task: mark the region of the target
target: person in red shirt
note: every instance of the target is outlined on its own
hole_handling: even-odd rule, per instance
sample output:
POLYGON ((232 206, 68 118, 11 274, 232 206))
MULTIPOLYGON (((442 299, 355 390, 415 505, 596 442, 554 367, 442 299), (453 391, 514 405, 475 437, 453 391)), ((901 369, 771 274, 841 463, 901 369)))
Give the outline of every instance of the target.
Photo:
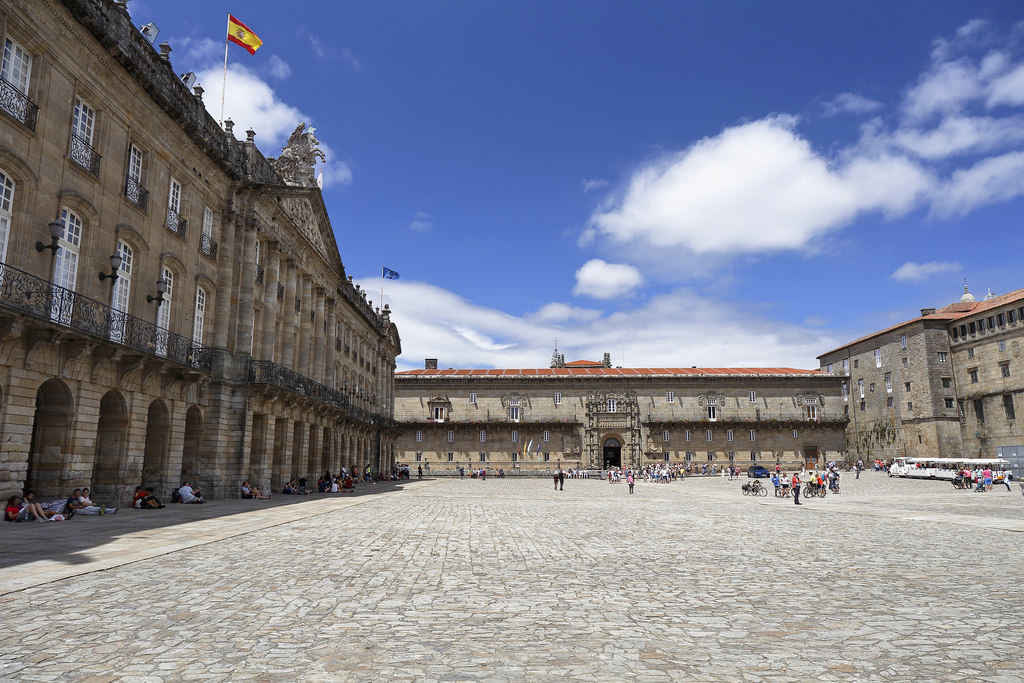
POLYGON ((802 483, 798 473, 794 471, 791 481, 791 486, 793 494, 794 502, 797 506, 802 504, 799 502, 800 488, 802 483))

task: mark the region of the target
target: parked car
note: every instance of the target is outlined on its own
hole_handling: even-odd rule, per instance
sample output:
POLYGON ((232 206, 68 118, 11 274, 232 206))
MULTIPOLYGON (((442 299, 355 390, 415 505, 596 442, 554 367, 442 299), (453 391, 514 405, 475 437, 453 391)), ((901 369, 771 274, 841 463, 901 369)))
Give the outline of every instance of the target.
POLYGON ((771 476, 770 472, 764 465, 751 465, 747 470, 748 478, 767 478, 771 476))

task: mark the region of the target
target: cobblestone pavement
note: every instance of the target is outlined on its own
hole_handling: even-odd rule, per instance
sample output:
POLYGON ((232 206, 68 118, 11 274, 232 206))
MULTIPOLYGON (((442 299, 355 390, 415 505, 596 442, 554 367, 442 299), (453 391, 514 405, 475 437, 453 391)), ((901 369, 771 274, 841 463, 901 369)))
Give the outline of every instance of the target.
MULTIPOLYGON (((9 563, 11 553, 49 544, 58 524, 8 525, 0 530, 0 557, 7 554, 0 594, 0 680, 436 680, 553 680, 611 681, 726 680, 934 680, 1021 681, 1024 640, 1024 500, 1016 486, 983 494, 953 490, 949 483, 899 480, 868 472, 859 480, 845 475, 842 493, 795 507, 790 500, 743 497, 738 483, 712 476, 664 485, 638 484, 636 494, 599 480, 567 480, 564 492, 553 491, 550 479, 426 480, 360 497, 311 497, 287 506, 256 508, 251 500, 221 503, 237 514, 156 526, 154 512, 123 510, 121 515, 64 522, 59 533, 76 533, 96 543, 63 560, 51 552, 38 562, 9 563), (24 568, 39 578, 28 588, 24 568)), ((173 515, 196 515, 206 506, 176 506, 173 515)))

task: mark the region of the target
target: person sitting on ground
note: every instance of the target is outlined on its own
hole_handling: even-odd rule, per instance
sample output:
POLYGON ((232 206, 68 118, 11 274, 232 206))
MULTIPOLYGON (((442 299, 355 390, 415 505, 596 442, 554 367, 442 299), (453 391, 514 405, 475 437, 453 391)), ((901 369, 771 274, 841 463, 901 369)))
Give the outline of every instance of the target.
POLYGON ((332 493, 337 493, 340 489, 340 485, 337 477, 334 477, 331 484, 330 491, 332 493))
POLYGON ((293 480, 287 482, 283 490, 283 493, 289 495, 293 495, 298 493, 298 488, 296 482, 293 480))
POLYGON ((5 510, 5 520, 12 522, 24 522, 35 521, 44 522, 49 520, 53 513, 47 514, 41 507, 39 503, 33 502, 30 498, 31 492, 26 494, 26 501, 16 495, 11 496, 8 501, 5 510))
POLYGON ((241 494, 242 498, 251 499, 268 499, 268 496, 262 496, 259 488, 247 481, 244 481, 241 488, 241 494))
POLYGON ((157 509, 165 507, 156 497, 152 495, 155 490, 151 487, 145 488, 138 486, 135 491, 133 499, 133 507, 139 509, 157 509))
POLYGON ((87 486, 82 489, 82 498, 84 503, 89 506, 100 507, 105 511, 99 514, 113 514, 117 512, 118 508, 117 506, 112 506, 98 505, 91 500, 91 495, 90 490, 87 486))
POLYGON ((67 507, 72 514, 93 515, 100 515, 105 514, 106 510, 100 506, 94 506, 87 498, 83 498, 83 490, 76 488, 67 500, 67 507))
POLYGON ((193 488, 187 480, 178 490, 182 503, 189 503, 200 504, 205 502, 198 487, 193 488))

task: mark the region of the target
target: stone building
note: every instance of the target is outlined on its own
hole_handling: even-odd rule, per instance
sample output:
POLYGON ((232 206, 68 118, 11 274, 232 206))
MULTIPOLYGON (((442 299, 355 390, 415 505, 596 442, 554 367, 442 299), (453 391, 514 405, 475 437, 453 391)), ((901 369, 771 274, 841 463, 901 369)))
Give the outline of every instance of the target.
POLYGON ((819 372, 782 368, 612 368, 608 353, 602 362, 580 361, 565 363, 556 351, 550 369, 437 369, 437 361, 428 358, 425 369, 396 373, 395 416, 404 428, 397 442, 397 459, 415 468, 419 464, 434 472, 466 466, 540 471, 557 467, 601 469, 613 466, 634 467, 663 462, 678 464, 733 463, 746 469, 750 464, 780 465, 787 469, 845 458, 845 419, 841 406, 839 378, 819 372))
POLYGON ((320 153, 313 133, 299 126, 279 159, 266 159, 257 148, 253 130, 241 141, 206 114, 202 89, 175 74, 166 43, 156 49, 134 25, 123 4, 104 0, 0 0, 0 33, 4 41, 0 97, 0 496, 31 488, 46 497, 91 484, 96 499, 124 500, 137 485, 153 485, 163 496, 185 479, 199 484, 209 496, 234 496, 244 478, 278 489, 288 477, 312 477, 344 465, 388 467, 397 431, 392 415, 394 361, 401 344, 386 307, 380 313, 346 274, 321 194, 312 177, 312 164, 320 153))
POLYGON ((1019 470, 1024 459, 1024 438, 1015 417, 1024 409, 1024 361, 1020 358, 1024 331, 1024 289, 978 301, 966 289, 960 300, 940 309, 922 309, 919 317, 864 337, 819 356, 822 370, 842 378, 843 410, 850 418, 847 436, 851 451, 864 459, 906 457, 1005 457, 1019 470))

